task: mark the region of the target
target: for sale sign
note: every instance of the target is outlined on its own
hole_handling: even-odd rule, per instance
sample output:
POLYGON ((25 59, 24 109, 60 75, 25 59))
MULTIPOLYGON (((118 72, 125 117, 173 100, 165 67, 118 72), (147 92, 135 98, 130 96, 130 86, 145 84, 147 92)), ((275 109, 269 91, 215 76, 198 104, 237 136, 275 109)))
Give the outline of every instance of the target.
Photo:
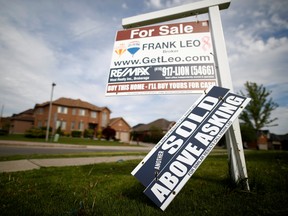
POLYGON ((214 65, 214 60, 211 37, 209 30, 209 21, 200 21, 198 22, 192 22, 145 27, 119 31, 117 32, 111 61, 110 70, 106 92, 106 96, 117 95, 154 94, 181 93, 199 93, 210 86, 217 85, 216 73, 214 65))
POLYGON ((229 89, 214 86, 209 89, 207 93, 202 95, 196 102, 173 127, 159 142, 139 164, 131 173, 146 187, 144 192, 155 204, 163 210, 167 209, 166 208, 183 187, 206 157, 232 124, 235 119, 245 107, 249 103, 250 99, 244 97, 230 92, 229 89))

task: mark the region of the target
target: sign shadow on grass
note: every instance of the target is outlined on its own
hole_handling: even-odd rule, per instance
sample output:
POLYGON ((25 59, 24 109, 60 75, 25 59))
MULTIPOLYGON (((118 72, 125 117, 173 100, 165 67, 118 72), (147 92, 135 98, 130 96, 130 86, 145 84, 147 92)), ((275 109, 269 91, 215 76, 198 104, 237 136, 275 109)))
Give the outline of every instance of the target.
POLYGON ((148 206, 158 210, 157 206, 155 206, 155 205, 147 196, 143 196, 143 190, 144 186, 140 183, 136 183, 132 185, 128 188, 125 188, 123 191, 122 195, 126 197, 126 198, 130 200, 135 201, 138 203, 141 203, 148 206))

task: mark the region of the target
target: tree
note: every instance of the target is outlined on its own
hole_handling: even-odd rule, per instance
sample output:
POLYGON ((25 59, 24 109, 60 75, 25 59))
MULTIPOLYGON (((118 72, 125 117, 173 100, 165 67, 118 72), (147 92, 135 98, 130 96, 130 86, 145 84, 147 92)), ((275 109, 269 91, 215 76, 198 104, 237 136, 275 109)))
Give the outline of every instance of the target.
POLYGON ((247 127, 252 128, 257 132, 262 128, 266 126, 267 127, 275 126, 278 124, 271 124, 277 120, 277 118, 275 118, 271 119, 271 115, 272 111, 276 109, 279 105, 277 103, 273 102, 272 97, 268 98, 271 94, 272 92, 267 90, 262 84, 260 86, 255 83, 246 81, 248 82, 245 83, 245 88, 248 94, 244 94, 241 90, 240 93, 243 97, 244 96, 251 98, 250 102, 246 107, 241 114, 239 118, 244 121, 244 123, 247 127))
POLYGON ((113 139, 115 140, 116 131, 112 128, 109 126, 107 126, 107 127, 103 129, 102 134, 105 138, 107 140, 113 139))
POLYGON ((164 135, 162 129, 159 127, 155 126, 151 126, 149 129, 150 133, 150 140, 149 142, 155 143, 155 144, 159 142, 163 136, 164 135))

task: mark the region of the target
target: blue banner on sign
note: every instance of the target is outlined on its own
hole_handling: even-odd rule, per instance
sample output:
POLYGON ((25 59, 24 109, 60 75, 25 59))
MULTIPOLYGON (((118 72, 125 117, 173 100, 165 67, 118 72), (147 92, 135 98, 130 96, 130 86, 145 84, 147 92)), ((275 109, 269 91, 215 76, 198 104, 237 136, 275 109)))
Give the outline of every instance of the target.
POLYGON ((201 125, 203 120, 207 118, 208 114, 213 111, 220 100, 222 98, 229 92, 229 89, 222 88, 214 86, 208 93, 203 95, 186 113, 176 124, 172 129, 170 133, 168 132, 160 141, 150 153, 142 161, 131 173, 146 187, 150 184, 165 164, 169 162, 177 150, 181 149, 181 146, 184 145, 184 140, 189 138, 195 133, 195 129, 201 125))
POLYGON ((228 89, 217 87, 213 87, 209 92, 200 98, 165 136, 159 143, 143 160, 133 171, 132 174, 147 187, 144 193, 159 207, 164 210, 179 192, 220 139, 232 124, 235 119, 245 107, 250 100, 244 97, 231 93, 228 89))

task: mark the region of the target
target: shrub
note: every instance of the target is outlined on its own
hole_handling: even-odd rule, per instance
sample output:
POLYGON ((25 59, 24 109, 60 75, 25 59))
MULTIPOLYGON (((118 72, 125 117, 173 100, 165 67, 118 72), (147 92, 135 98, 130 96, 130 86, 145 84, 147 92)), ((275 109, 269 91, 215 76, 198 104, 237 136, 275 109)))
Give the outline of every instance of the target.
POLYGON ((103 130, 99 129, 97 131, 96 137, 99 139, 103 138, 102 137, 102 131, 103 130))
POLYGON ((2 129, 0 129, 0 135, 7 135, 8 134, 8 130, 2 129))
POLYGON ((56 134, 58 134, 62 136, 64 135, 64 132, 62 131, 60 126, 59 126, 56 131, 56 134))
POLYGON ((92 129, 85 129, 84 132, 84 137, 87 138, 93 138, 94 134, 94 130, 92 129))
POLYGON ((72 137, 81 137, 82 135, 82 131, 72 131, 71 134, 72 137))
MULTIPOLYGON (((32 138, 45 138, 46 134, 46 128, 42 127, 42 128, 31 127, 33 128, 28 129, 25 133, 25 137, 32 138)), ((48 131, 51 131, 51 127, 50 130, 48 131)))

